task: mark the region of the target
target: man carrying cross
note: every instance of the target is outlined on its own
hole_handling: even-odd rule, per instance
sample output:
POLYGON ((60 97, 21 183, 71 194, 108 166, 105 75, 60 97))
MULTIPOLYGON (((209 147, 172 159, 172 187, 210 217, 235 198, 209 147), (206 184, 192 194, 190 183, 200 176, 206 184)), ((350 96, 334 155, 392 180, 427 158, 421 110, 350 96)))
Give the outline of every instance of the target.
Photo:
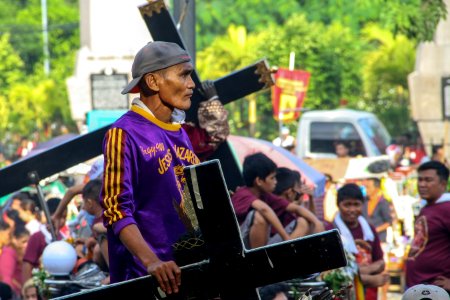
POLYGON ((140 93, 140 97, 133 100, 131 109, 115 122, 105 135, 103 146, 105 161, 104 180, 101 197, 104 210, 104 222, 108 231, 111 282, 118 282, 150 274, 155 276, 162 290, 168 294, 178 292, 182 272, 173 260, 172 246, 186 231, 186 219, 183 200, 184 181, 183 166, 195 164, 199 162, 186 133, 181 127, 185 110, 191 106, 191 98, 195 85, 191 77, 193 66, 187 52, 174 43, 164 42, 150 42, 136 54, 132 68, 133 79, 121 93, 140 93))

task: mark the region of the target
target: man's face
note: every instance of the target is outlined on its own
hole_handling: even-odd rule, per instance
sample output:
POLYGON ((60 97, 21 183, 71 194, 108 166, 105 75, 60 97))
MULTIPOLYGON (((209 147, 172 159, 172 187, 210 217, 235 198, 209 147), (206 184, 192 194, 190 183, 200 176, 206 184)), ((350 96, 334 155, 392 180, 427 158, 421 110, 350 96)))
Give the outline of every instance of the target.
POLYGON ((25 290, 24 296, 24 300, 38 300, 37 291, 36 287, 32 286, 25 290))
POLYGON ((435 169, 429 169, 431 170, 426 170, 419 172, 418 183, 418 187, 419 195, 424 199, 428 201, 426 202, 432 203, 438 199, 446 190, 447 183, 439 178, 439 177, 435 169))
POLYGON ((349 198, 351 199, 346 199, 342 201, 338 204, 338 206, 341 216, 343 220, 346 224, 351 226, 356 224, 357 222, 358 217, 362 214, 362 201, 355 199, 349 198))
POLYGON ((186 62, 168 68, 162 71, 158 76, 160 77, 159 86, 159 95, 163 103, 172 108, 176 108, 182 110, 188 110, 191 105, 191 98, 195 84, 191 78, 191 74, 193 71, 193 64, 186 62))
POLYGON ((260 186, 259 186, 261 190, 267 193, 272 193, 275 189, 277 182, 276 177, 276 173, 274 172, 272 173, 271 173, 264 179, 260 181, 260 186))
POLYGON ((371 196, 378 192, 378 189, 375 184, 373 180, 367 179, 369 180, 364 180, 364 182, 363 183, 366 188, 366 191, 367 195, 371 196))
POLYGON ((95 215, 94 207, 92 202, 94 201, 94 200, 87 198, 85 199, 83 199, 83 207, 89 214, 94 215, 95 215))
POLYGON ((337 144, 336 147, 336 155, 339 157, 344 157, 348 156, 349 152, 349 150, 345 145, 341 144, 337 144))

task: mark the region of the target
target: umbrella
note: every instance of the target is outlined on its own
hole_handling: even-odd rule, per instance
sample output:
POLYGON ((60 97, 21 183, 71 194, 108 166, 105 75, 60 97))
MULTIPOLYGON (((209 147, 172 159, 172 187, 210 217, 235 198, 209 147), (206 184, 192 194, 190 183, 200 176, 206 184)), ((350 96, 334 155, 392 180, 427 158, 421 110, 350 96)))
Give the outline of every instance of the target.
POLYGON ((24 157, 30 157, 54 147, 73 139, 79 136, 78 134, 73 133, 70 133, 62 135, 53 138, 47 141, 38 144, 24 157))
POLYGON ((259 152, 262 152, 276 163, 278 167, 286 167, 300 172, 304 181, 306 184, 315 186, 315 197, 319 197, 323 195, 325 186, 325 176, 308 165, 301 159, 290 152, 267 141, 259 139, 246 137, 230 135, 228 138, 228 142, 241 166, 246 156, 259 152))

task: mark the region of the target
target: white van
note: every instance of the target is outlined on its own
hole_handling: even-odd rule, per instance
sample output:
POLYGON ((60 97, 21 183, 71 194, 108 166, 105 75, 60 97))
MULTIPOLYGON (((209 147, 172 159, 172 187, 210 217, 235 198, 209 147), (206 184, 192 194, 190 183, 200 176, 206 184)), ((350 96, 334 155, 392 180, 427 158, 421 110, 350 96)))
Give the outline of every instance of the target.
POLYGON ((358 111, 349 109, 338 109, 334 110, 323 110, 311 111, 303 113, 299 122, 297 134, 297 145, 296 149, 298 157, 318 158, 331 157, 336 157, 335 152, 335 143, 338 141, 346 142, 350 147, 350 155, 355 156, 359 155, 371 157, 385 154, 386 147, 391 143, 391 137, 383 125, 374 114, 362 111, 358 111))

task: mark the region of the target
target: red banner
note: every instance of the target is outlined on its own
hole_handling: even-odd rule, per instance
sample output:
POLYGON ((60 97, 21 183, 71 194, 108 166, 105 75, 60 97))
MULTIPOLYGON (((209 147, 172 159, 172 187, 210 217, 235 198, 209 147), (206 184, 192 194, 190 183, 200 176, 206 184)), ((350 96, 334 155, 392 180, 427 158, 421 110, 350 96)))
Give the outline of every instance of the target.
POLYGON ((278 121, 280 117, 284 121, 291 121, 297 119, 301 113, 295 110, 302 107, 305 98, 310 76, 310 73, 302 70, 291 70, 279 68, 275 75, 275 84, 272 91, 273 117, 278 121))

